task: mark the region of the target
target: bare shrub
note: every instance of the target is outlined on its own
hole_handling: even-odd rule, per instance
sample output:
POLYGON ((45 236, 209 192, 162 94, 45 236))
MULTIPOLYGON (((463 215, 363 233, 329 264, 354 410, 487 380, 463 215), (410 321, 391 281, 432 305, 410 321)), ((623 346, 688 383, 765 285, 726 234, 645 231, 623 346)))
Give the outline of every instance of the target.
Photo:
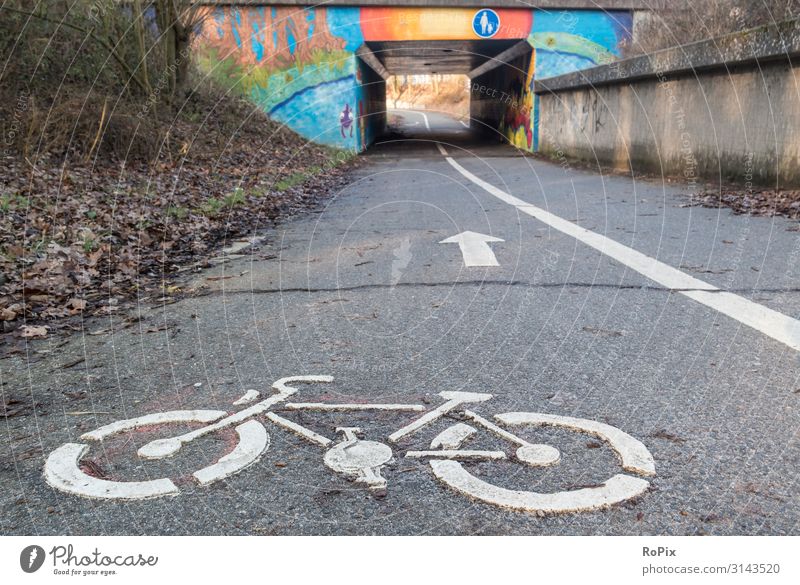
POLYGON ((636 26, 634 42, 625 47, 624 56, 631 56, 694 42, 785 20, 800 17, 800 0, 706 0, 702 2, 673 2, 664 11, 655 11, 642 16, 636 26))

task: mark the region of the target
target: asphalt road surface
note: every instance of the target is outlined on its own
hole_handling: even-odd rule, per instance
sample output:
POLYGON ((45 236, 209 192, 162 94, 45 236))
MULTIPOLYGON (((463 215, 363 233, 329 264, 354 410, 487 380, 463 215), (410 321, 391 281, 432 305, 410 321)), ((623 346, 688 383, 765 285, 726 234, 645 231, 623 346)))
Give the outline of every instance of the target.
POLYGON ((31 344, 30 354, 0 361, 3 393, 36 406, 4 421, 0 474, 0 532, 8 534, 792 534, 798 533, 800 390, 796 320, 800 313, 800 253, 795 222, 780 218, 736 216, 728 210, 688 206, 681 186, 608 175, 527 157, 506 146, 476 139, 459 120, 431 112, 392 113, 396 133, 371 149, 350 183, 321 210, 285 223, 258 248, 191 277, 185 288, 204 286, 205 294, 164 306, 142 305, 138 324, 92 320, 64 345, 56 340, 31 344), (201 428, 200 423, 137 425, 93 443, 80 435, 113 422, 154 413, 202 409, 236 412, 250 406, 232 404, 252 389, 267 398, 276 379, 303 375, 333 375, 334 382, 294 384, 299 392, 257 414, 242 440, 231 425, 187 443, 175 457, 153 460, 138 458, 136 450, 154 440, 201 428), (167 477, 178 494, 146 499, 90 498, 52 487, 42 474, 49 455, 65 444, 88 444, 78 458, 51 458, 52 474, 101 489, 167 477), (203 486, 192 476, 232 451, 245 459, 262 450, 266 427, 270 446, 239 473, 203 486), (449 401, 439 392, 491 393, 491 399, 458 406, 392 442, 388 437, 449 401), (656 475, 632 471, 607 429, 618 430, 652 457, 656 475), (442 431, 477 432, 456 442, 475 457, 408 456, 408 452, 442 450, 442 431), (638 477, 631 497, 599 506, 612 476, 638 477), (493 415, 511 412, 544 413, 551 424, 510 426, 493 415), (506 504, 542 500, 541 509, 519 510, 506 504), (555 446, 545 451, 517 451, 520 444, 555 446), (346 467, 360 457, 366 470, 359 475, 346 467), (467 231, 476 235, 440 244, 467 231), (572 419, 603 423, 592 428, 572 419), (556 513, 546 505, 572 507, 556 513))

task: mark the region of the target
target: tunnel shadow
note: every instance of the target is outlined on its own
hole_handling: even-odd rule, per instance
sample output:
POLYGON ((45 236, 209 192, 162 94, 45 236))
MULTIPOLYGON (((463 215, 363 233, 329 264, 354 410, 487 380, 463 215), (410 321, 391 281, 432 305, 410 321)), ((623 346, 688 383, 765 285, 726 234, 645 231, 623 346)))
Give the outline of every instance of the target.
POLYGON ((441 144, 449 154, 457 155, 465 153, 471 153, 482 156, 512 156, 521 154, 519 150, 510 145, 500 133, 482 128, 477 121, 461 120, 447 113, 428 110, 403 109, 405 110, 387 110, 385 129, 361 155, 368 157, 407 156, 428 157, 434 155, 441 155, 436 145, 441 144))

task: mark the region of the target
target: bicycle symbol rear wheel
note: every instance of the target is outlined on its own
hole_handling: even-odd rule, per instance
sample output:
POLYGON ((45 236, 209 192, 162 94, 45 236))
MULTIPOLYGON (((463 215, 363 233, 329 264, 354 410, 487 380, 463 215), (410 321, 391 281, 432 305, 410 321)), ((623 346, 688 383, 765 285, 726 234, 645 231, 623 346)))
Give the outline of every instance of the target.
MULTIPOLYGON (((84 497, 102 499, 135 500, 178 495, 180 491, 171 478, 160 478, 143 481, 122 481, 102 479, 86 473, 80 464, 92 444, 130 430, 157 425, 195 423, 212 423, 229 414, 225 411, 209 410, 182 410, 152 414, 111 423, 81 436, 88 443, 67 443, 54 450, 48 457, 44 469, 44 477, 51 486, 61 491, 84 497)), ((269 436, 263 424, 255 420, 250 420, 235 427, 236 439, 233 450, 212 464, 196 471, 191 475, 199 485, 208 485, 239 472, 256 462, 269 447, 269 436)))

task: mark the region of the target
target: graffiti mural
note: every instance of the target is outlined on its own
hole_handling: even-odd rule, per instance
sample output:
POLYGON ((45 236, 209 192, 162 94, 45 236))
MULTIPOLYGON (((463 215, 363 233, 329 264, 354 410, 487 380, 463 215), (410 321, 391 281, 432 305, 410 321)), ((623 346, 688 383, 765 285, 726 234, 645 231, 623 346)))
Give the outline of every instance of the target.
MULTIPOLYGON (((383 119, 372 111, 381 102, 376 98, 375 79, 370 83, 356 52, 365 42, 412 40, 478 40, 474 24, 476 10, 467 8, 260 6, 227 6, 209 9, 194 48, 201 68, 224 86, 252 100, 272 117, 310 140, 341 148, 361 150, 381 131, 377 126, 383 119)), ((546 11, 523 9, 495 9, 500 23, 491 40, 526 39, 534 50, 506 81, 511 98, 499 123, 502 134, 518 147, 535 151, 537 142, 537 101, 532 91, 533 80, 586 68, 617 58, 622 45, 630 40, 633 17, 629 11, 546 11)))
POLYGON ((632 27, 632 14, 627 11, 561 11, 537 13, 531 34, 528 40, 537 52, 537 64, 536 77, 541 78, 551 77, 605 63, 617 59, 624 44, 630 42, 632 27))
POLYGON ((527 39, 533 50, 528 66, 521 71, 517 69, 512 76, 509 94, 513 97, 505 112, 500 129, 509 142, 522 149, 533 150, 538 149, 538 99, 533 92, 533 80, 569 73, 609 62, 619 58, 622 47, 631 40, 632 16, 629 11, 536 11, 530 33, 527 39))
POLYGON ((223 7, 212 9, 204 22, 202 32, 196 45, 201 68, 229 88, 250 98, 274 118, 310 140, 344 148, 362 148, 354 131, 340 131, 339 116, 346 107, 350 113, 349 125, 353 124, 352 112, 356 111, 360 95, 354 52, 361 45, 360 28, 350 24, 358 22, 358 9, 326 9, 264 6, 243 8, 223 7))
POLYGON ((533 83, 536 67, 536 54, 534 51, 529 58, 526 66, 511 69, 510 84, 508 94, 511 98, 506 107, 500 126, 500 131, 510 143, 520 149, 533 150, 534 146, 534 125, 533 120, 534 102, 533 83))

